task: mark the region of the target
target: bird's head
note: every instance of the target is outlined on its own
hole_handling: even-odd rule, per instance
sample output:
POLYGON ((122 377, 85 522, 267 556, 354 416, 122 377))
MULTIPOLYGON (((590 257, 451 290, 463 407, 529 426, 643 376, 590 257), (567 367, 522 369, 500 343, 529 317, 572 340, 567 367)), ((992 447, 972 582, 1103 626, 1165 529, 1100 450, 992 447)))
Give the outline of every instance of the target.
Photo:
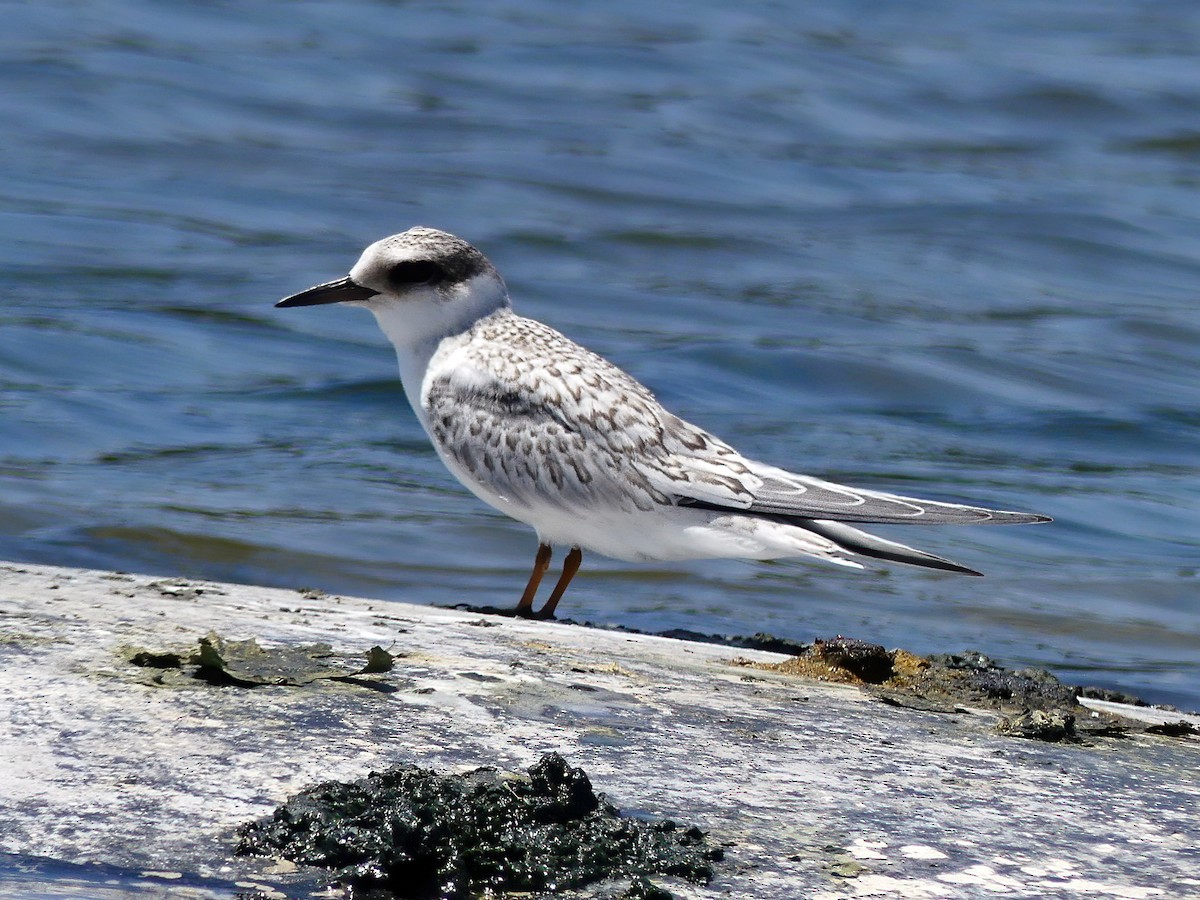
POLYGON ((498 272, 478 249, 452 234, 426 227, 415 227, 369 245, 346 277, 321 284, 278 301, 276 307, 292 307, 339 303, 367 308, 373 313, 384 331, 396 346, 460 332, 481 317, 510 304, 506 288, 498 272))

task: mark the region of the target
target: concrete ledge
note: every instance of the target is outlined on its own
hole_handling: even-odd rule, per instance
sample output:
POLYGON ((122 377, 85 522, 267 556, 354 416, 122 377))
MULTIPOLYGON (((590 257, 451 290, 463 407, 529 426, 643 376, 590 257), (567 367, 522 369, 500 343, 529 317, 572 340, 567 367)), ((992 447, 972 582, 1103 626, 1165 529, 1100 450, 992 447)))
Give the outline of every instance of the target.
MULTIPOLYGON (((233 585, 13 564, 0 566, 0 851, 0 897, 29 896, 29 875, 18 870, 36 858, 70 866, 95 864, 151 885, 183 880, 193 896, 229 896, 241 885, 257 884, 296 896, 312 883, 268 861, 233 858, 234 830, 315 781, 354 778, 401 761, 452 771, 486 764, 521 771, 549 750, 582 767, 619 808, 695 822, 728 847, 728 861, 709 888, 669 884, 682 897, 1200 897, 1200 743, 1145 734, 1083 746, 1046 744, 995 735, 991 714, 948 715, 887 706, 854 689, 729 664, 733 657, 780 662, 776 654, 398 604, 233 585), (216 687, 204 682, 155 684, 122 648, 185 648, 210 631, 267 645, 326 643, 351 656, 378 644, 399 656, 391 673, 369 676, 380 690, 328 679, 297 687, 216 687)), ((63 875, 63 896, 108 896, 99 889, 71 894, 63 875)))

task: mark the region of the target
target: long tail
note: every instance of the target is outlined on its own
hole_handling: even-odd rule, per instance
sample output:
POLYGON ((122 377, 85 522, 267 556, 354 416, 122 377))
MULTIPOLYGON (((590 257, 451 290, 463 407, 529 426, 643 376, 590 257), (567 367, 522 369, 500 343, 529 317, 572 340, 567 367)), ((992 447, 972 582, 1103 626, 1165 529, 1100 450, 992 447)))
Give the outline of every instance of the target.
POLYGON ((787 524, 805 529, 833 541, 845 550, 865 556, 896 562, 976 576, 983 576, 981 572, 963 566, 941 557, 867 533, 844 523, 817 519, 810 520, 788 519, 787 524))

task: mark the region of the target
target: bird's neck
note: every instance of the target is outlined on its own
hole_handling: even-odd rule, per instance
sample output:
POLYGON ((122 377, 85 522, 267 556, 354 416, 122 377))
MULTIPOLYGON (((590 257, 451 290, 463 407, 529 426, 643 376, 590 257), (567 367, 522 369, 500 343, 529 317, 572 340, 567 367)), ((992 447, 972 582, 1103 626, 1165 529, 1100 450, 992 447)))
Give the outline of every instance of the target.
POLYGON ((432 344, 434 348, 441 340, 466 332, 479 320, 500 310, 507 310, 511 305, 504 283, 496 275, 488 273, 454 287, 451 295, 441 299, 410 303, 372 304, 367 306, 373 313, 382 331, 402 356, 411 351, 419 353, 432 344))
POLYGON ((371 309, 381 329, 395 348, 404 389, 419 419, 425 424, 423 411, 419 402, 423 381, 432 357, 445 342, 459 339, 481 320, 500 315, 512 315, 510 301, 502 282, 487 281, 473 286, 472 290, 447 302, 401 305, 371 309))

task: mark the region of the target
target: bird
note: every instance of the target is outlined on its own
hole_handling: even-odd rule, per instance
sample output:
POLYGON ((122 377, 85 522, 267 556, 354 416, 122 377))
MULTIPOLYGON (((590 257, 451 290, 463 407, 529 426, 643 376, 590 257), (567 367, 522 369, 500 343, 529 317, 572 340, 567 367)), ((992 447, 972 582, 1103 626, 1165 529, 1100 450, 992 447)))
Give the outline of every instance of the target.
POLYGON ((1052 521, 1049 516, 928 500, 847 486, 797 473, 743 455, 727 442, 669 412, 646 387, 614 364, 539 321, 515 314, 504 279, 484 254, 463 239, 434 228, 418 226, 369 244, 347 275, 278 300, 276 308, 336 304, 368 309, 395 349, 403 388, 435 451, 452 474, 479 499, 535 530, 538 544, 531 574, 512 614, 530 618, 551 618, 580 566, 583 550, 626 561, 660 561, 711 558, 769 559, 810 557, 861 569, 857 556, 971 575, 982 574, 958 563, 860 530, 858 524, 1026 524, 1052 521), (539 611, 532 606, 556 545, 568 548, 559 579, 539 611))

